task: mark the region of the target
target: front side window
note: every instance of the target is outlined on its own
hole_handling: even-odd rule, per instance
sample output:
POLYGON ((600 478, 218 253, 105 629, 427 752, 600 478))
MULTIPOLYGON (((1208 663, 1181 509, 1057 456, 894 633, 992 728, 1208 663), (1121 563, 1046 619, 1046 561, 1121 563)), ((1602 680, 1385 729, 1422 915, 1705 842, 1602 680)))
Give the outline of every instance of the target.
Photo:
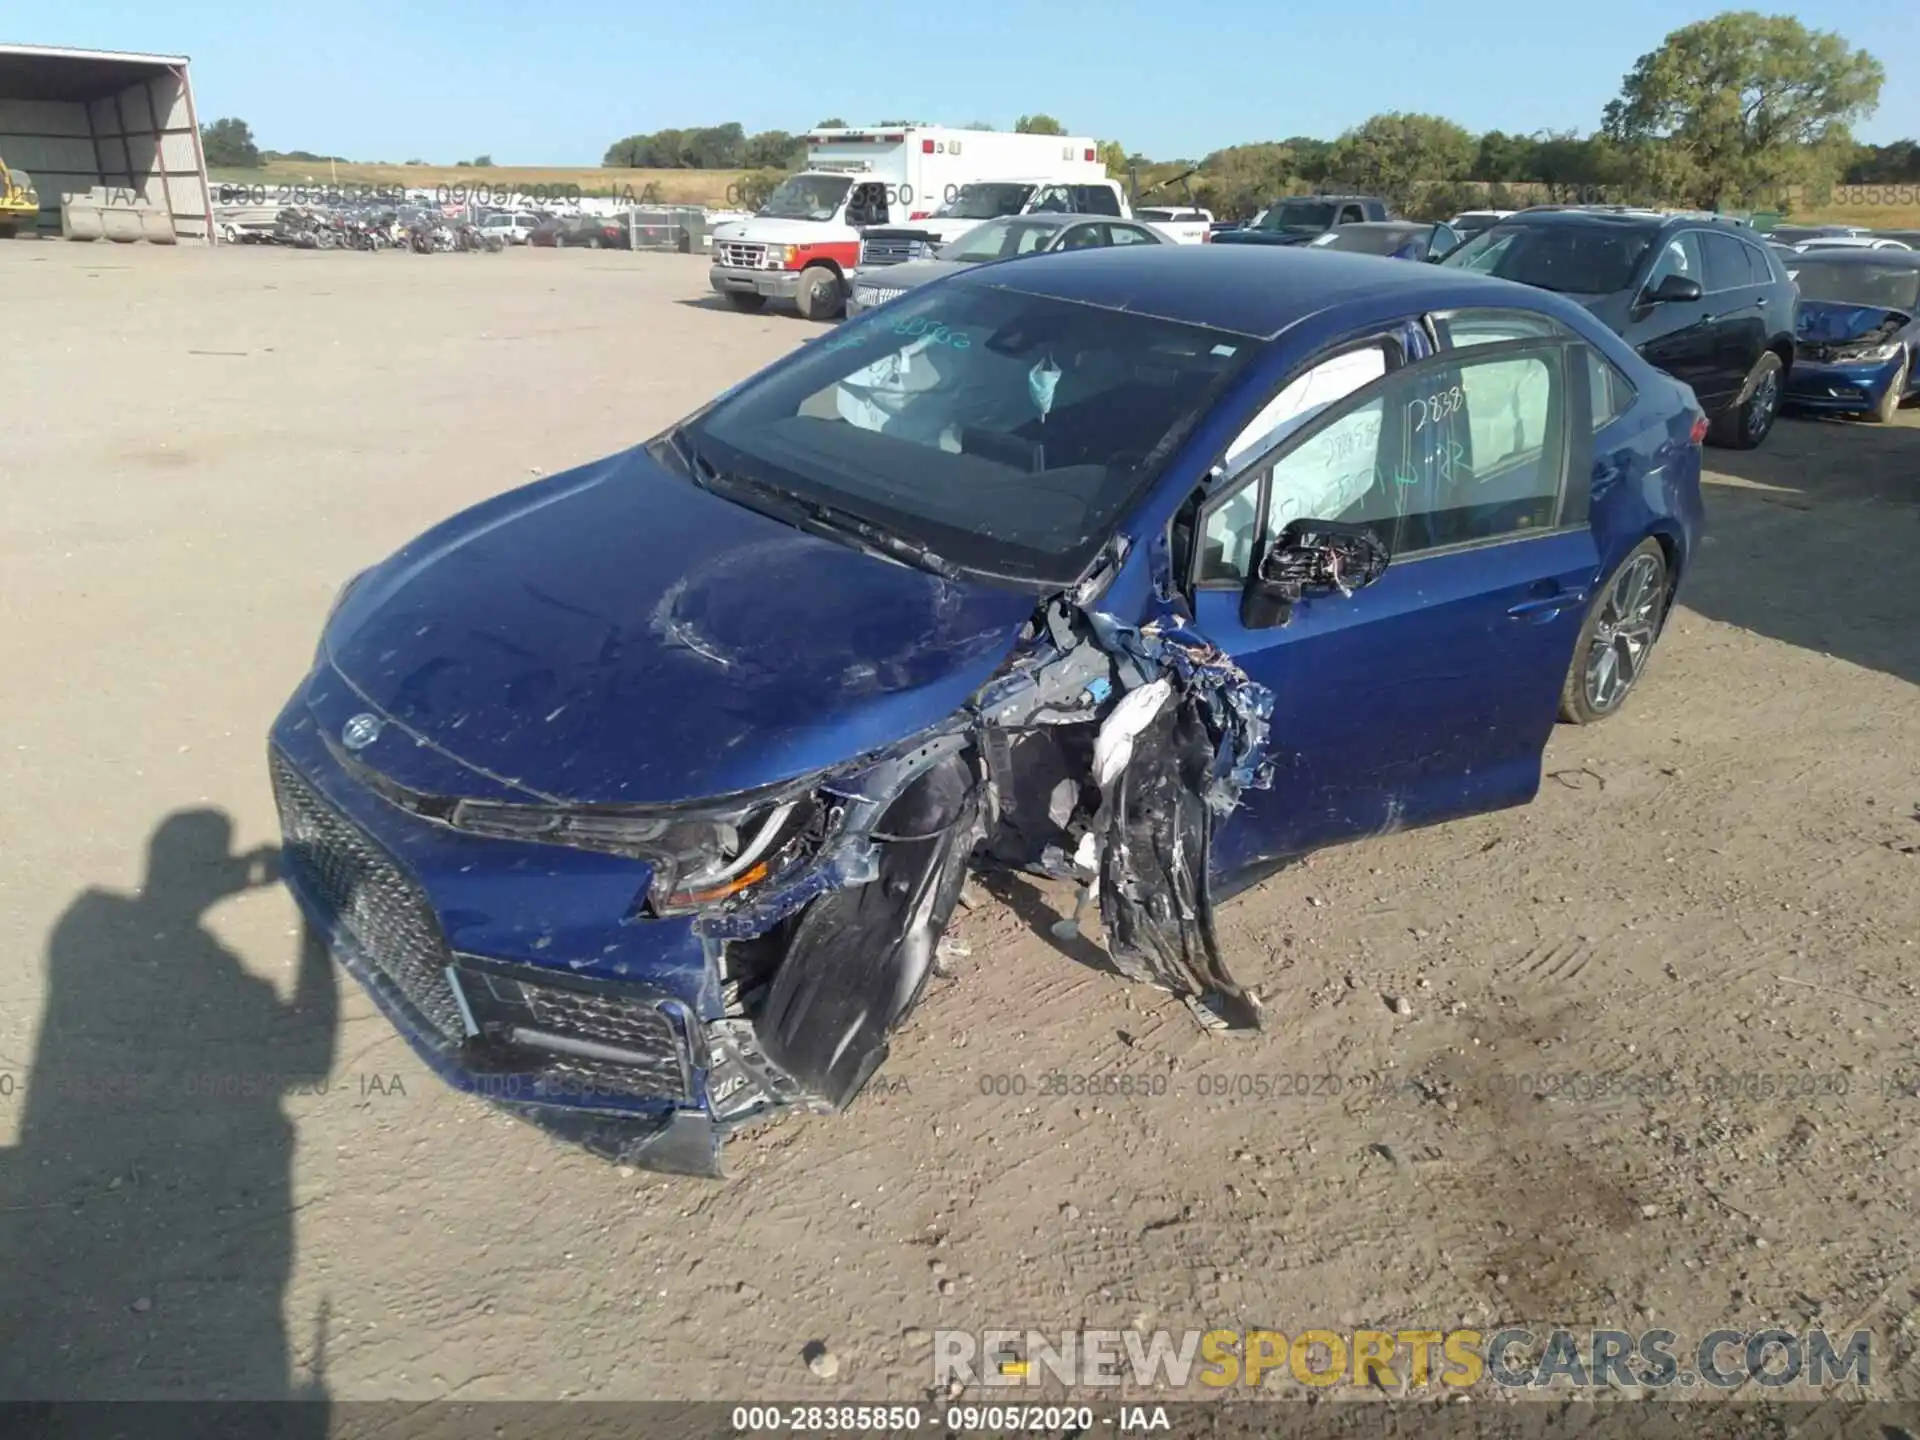
POLYGON ((1661 247, 1647 283, 1647 290, 1655 289, 1667 276, 1678 276, 1694 280, 1706 288, 1705 267, 1699 247, 1699 233, 1694 231, 1680 231, 1670 236, 1661 247))
POLYGON ((1396 557, 1535 532, 1555 524, 1565 475, 1566 346, 1523 343, 1466 355, 1450 354, 1396 371, 1348 400, 1275 452, 1243 489, 1222 500, 1202 528, 1200 581, 1243 583, 1257 549, 1295 520, 1330 520, 1370 526, 1396 557), (1216 520, 1229 512, 1257 520, 1247 544, 1236 548, 1216 520))
POLYGON ((838 213, 853 183, 849 177, 817 174, 801 174, 788 177, 773 190, 758 213, 764 217, 805 220, 819 222, 831 221, 838 213))
POLYGON ((1009 290, 982 277, 939 281, 853 320, 742 386, 682 431, 714 474, 843 511, 967 570, 1057 586, 1077 579, 1179 440, 1261 345, 1247 336, 1009 290))

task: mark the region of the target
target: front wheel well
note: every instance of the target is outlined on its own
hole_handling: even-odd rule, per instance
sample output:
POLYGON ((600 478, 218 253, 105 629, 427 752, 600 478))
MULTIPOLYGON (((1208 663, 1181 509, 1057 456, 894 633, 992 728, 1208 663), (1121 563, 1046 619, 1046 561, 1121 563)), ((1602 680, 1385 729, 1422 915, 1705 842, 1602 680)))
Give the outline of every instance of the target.
POLYGON ((1783 335, 1775 337, 1766 347, 1780 358, 1783 372, 1790 371, 1793 363, 1795 350, 1794 343, 1790 338, 1783 335))

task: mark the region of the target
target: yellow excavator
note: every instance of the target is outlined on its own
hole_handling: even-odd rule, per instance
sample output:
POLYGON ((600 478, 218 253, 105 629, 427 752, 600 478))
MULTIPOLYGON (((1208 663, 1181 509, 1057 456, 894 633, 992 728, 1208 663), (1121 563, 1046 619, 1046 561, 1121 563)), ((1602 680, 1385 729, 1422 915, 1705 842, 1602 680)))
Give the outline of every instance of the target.
POLYGON ((37 228, 40 206, 38 196, 31 179, 25 172, 11 169, 0 158, 0 238, 10 238, 22 229, 31 230, 37 228))

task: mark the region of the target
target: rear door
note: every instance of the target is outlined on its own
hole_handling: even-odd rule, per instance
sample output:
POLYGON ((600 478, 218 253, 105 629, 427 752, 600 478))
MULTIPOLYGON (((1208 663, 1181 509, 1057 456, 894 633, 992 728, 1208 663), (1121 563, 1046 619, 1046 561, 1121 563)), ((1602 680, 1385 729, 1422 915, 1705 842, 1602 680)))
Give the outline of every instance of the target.
POLYGON ((1766 346, 1770 331, 1766 309, 1767 292, 1755 275, 1747 255, 1748 248, 1733 234, 1716 231, 1700 231, 1699 236, 1705 267, 1709 325, 1714 327, 1720 366, 1732 390, 1740 390, 1766 346))
POLYGON ((1200 510, 1192 579, 1197 627, 1276 695, 1270 733, 1276 777, 1271 790, 1249 792, 1216 843, 1215 870, 1229 889, 1281 858, 1332 843, 1527 802, 1538 790, 1541 760, 1598 563, 1585 500, 1592 444, 1584 366, 1567 340, 1531 339, 1444 352, 1397 366, 1289 429, 1200 510), (1242 623, 1241 594, 1256 559, 1289 520, 1336 519, 1371 526, 1395 556, 1382 579, 1354 595, 1304 598, 1282 628, 1249 628, 1242 623))

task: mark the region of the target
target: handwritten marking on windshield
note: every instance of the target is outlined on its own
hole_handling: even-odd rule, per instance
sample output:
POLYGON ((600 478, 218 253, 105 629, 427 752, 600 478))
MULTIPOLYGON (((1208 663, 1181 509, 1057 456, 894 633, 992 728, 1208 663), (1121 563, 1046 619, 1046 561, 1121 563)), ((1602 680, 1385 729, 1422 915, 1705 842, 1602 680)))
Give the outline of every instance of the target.
POLYGON ((894 322, 892 329, 895 334, 903 337, 922 338, 960 350, 970 349, 971 341, 966 334, 922 316, 915 316, 894 322))

